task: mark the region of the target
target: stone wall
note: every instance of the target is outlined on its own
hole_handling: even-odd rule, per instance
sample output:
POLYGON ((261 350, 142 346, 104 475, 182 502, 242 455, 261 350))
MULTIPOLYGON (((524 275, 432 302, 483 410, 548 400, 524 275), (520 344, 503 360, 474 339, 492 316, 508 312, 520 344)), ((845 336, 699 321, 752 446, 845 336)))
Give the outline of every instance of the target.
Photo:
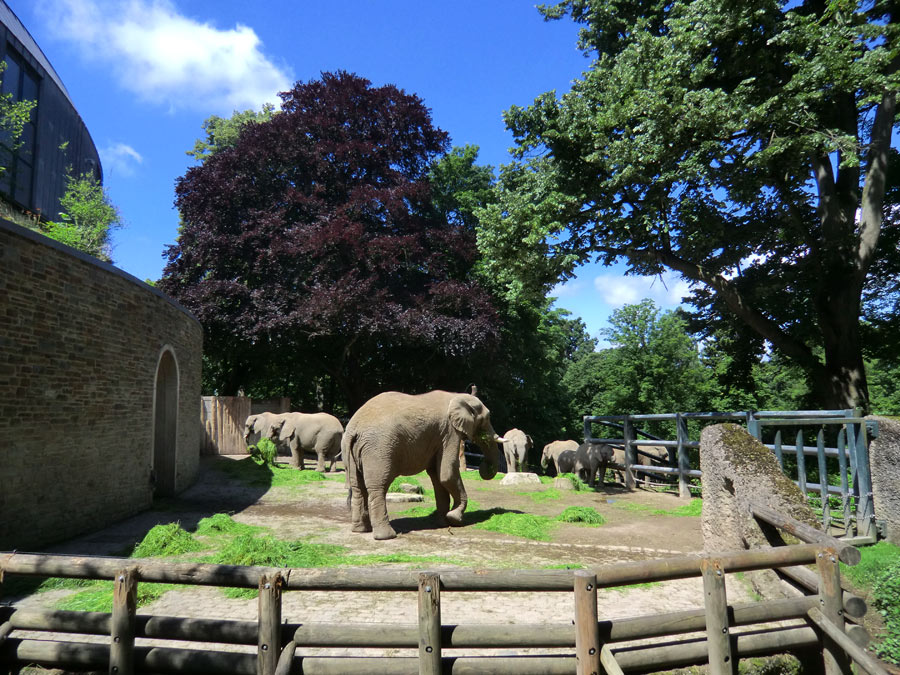
POLYGON ((155 289, 116 268, 5 221, 0 221, 0 550, 28 550, 105 525, 145 509, 151 504, 154 494, 175 494, 193 483, 198 468, 201 431, 199 418, 202 327, 189 313, 155 289))

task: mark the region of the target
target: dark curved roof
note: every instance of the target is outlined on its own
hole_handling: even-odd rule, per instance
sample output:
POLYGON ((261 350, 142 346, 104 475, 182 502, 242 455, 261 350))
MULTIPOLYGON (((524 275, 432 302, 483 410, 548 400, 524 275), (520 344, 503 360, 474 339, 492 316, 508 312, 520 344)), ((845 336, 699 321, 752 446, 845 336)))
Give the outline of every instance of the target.
POLYGON ((35 58, 65 96, 69 103, 73 105, 67 90, 53 67, 31 35, 15 14, 9 7, 4 0, 0 0, 0 21, 23 45, 28 52, 35 58))

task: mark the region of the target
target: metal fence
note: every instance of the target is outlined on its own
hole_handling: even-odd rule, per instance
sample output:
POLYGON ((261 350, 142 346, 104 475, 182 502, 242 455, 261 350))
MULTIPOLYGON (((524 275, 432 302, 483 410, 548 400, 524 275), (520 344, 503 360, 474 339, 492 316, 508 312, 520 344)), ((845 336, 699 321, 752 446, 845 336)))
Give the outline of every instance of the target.
POLYGON ((826 530, 841 530, 845 537, 859 537, 860 543, 877 540, 878 532, 874 506, 867 442, 878 434, 877 421, 863 419, 855 410, 695 412, 584 417, 584 440, 589 443, 604 443, 624 449, 625 486, 632 490, 635 484, 635 473, 676 477, 679 495, 686 498, 699 489, 703 474, 699 468, 699 430, 706 424, 729 421, 745 425, 748 431, 774 453, 784 472, 794 480, 813 507, 821 511, 823 525, 826 530), (646 434, 640 427, 653 422, 673 424, 675 438, 667 440, 646 434), (660 447, 668 449, 669 461, 667 467, 640 461, 649 456, 641 447, 660 447), (605 431, 598 436, 593 433, 594 425, 601 425, 605 431), (610 429, 620 432, 621 436, 610 437, 610 429), (807 457, 815 457, 815 462, 807 462, 807 457))

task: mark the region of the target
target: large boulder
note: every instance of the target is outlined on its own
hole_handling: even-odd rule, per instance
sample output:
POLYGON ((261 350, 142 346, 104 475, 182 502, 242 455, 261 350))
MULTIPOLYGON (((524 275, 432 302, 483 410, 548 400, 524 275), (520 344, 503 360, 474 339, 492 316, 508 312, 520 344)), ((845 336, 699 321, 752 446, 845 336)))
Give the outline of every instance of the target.
POLYGON ((885 522, 887 541, 900 546, 900 422, 882 417, 869 417, 878 422, 878 434, 869 444, 869 456, 872 478, 872 486, 874 498, 874 510, 877 520, 885 522))
MULTIPOLYGON (((821 524, 808 504, 798 486, 783 473, 774 453, 752 436, 743 428, 734 424, 718 424, 702 429, 700 444, 700 457, 703 505, 701 523, 705 549, 708 553, 738 551, 798 542, 765 523, 761 524, 751 514, 750 503, 758 503, 820 530, 821 524)), ((752 585, 764 596, 775 597, 783 595, 783 586, 772 572, 749 574, 752 585)))
POLYGON ((504 486, 530 484, 536 484, 540 485, 541 481, 537 474, 528 472, 507 473, 499 483, 504 486))

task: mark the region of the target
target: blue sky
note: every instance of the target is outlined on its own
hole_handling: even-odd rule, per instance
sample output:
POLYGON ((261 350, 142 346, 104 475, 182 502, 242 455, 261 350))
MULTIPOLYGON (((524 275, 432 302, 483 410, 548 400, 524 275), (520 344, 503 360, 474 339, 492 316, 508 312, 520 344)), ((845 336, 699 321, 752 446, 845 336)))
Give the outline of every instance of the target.
MULTIPOLYGON (((480 145, 480 162, 497 166, 509 162, 508 148, 514 144, 502 121, 502 111, 513 105, 529 105, 537 95, 552 89, 562 94, 590 63, 576 48, 577 27, 569 20, 546 23, 529 0, 315 0, 269 0, 259 3, 231 0, 6 0, 43 50, 61 78, 100 151, 109 196, 121 212, 127 226, 114 235, 114 264, 142 280, 161 276, 164 249, 176 239, 178 218, 173 206, 175 180, 194 163, 185 153, 202 134, 201 124, 210 114, 229 116, 234 110, 257 109, 296 81, 316 79, 321 72, 342 69, 357 73, 378 85, 391 83, 420 96, 431 110, 435 123, 450 134, 454 145, 480 145)), ((579 269, 577 278, 555 289, 557 304, 582 317, 595 337, 613 308, 651 296, 661 307, 674 307, 686 290, 682 281, 623 277, 623 268, 590 265, 579 269)))

